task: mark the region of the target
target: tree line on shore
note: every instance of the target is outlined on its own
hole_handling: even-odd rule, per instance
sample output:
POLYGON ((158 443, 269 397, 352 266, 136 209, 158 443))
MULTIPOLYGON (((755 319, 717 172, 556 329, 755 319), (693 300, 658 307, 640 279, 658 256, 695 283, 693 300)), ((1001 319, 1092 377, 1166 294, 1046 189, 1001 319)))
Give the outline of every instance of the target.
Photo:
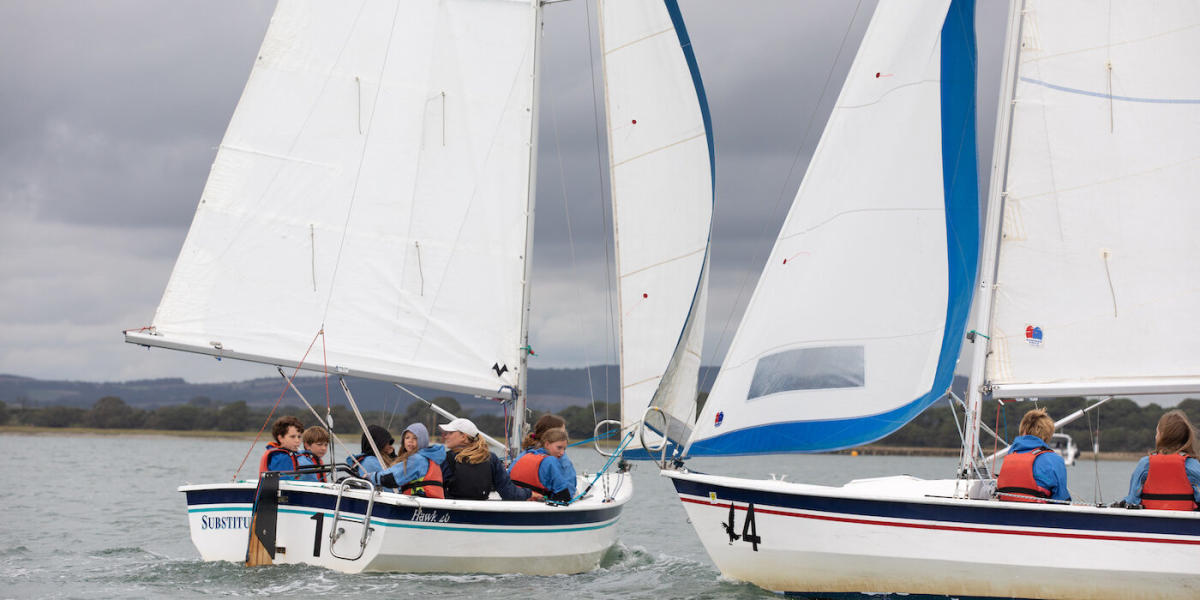
MULTIPOLYGON (((254 432, 267 425, 269 408, 248 406, 244 401, 220 404, 205 397, 197 397, 186 403, 149 409, 131 407, 118 397, 106 396, 97 400, 90 409, 63 406, 19 407, 0 402, 0 425, 61 428, 138 429, 180 431, 254 432)), ((1116 398, 1064 428, 1082 449, 1091 449, 1093 440, 1099 439, 1101 450, 1117 452, 1143 452, 1153 448, 1156 421, 1169 409, 1155 404, 1141 406, 1128 399, 1116 398)), ((943 404, 938 404, 923 413, 906 426, 875 444, 886 446, 953 448, 961 444, 956 418, 961 418, 961 410, 953 412, 943 404)), ((1059 398, 1032 402, 1006 403, 984 402, 981 420, 1008 441, 1016 437, 1020 420, 1026 411, 1035 407, 1045 408, 1053 418, 1059 419, 1092 403, 1082 398, 1059 398)), ((570 406, 559 413, 567 422, 572 441, 592 437, 594 423, 599 420, 619 418, 619 404, 598 401, 591 405, 570 406)), ((432 433, 438 422, 446 422, 421 402, 413 400, 403 412, 370 411, 363 415, 366 422, 383 425, 396 435, 410 423, 422 422, 432 433)), ((453 397, 439 397, 432 402, 453 414, 471 418, 482 431, 499 438, 504 436, 504 416, 491 414, 468 414, 453 397)), ((335 433, 356 436, 362 430, 349 407, 340 405, 331 408, 335 433)), ((1177 405, 1195 423, 1200 423, 1200 399, 1185 399, 1177 405)), ((317 418, 305 409, 292 407, 286 411, 275 411, 270 420, 286 414, 296 415, 307 425, 317 424, 317 418)), ((540 415, 533 411, 529 416, 531 421, 540 415)), ((983 445, 991 443, 989 438, 983 438, 983 445)), ((325 407, 316 407, 323 415, 325 407)))
MULTIPOLYGON (((147 409, 132 407, 117 396, 106 396, 97 400, 90 409, 65 406, 30 407, 12 406, 0 400, 0 425, 60 428, 133 429, 182 431, 256 432, 278 417, 289 414, 298 417, 307 426, 318 424, 318 419, 304 407, 279 408, 272 414, 268 407, 250 407, 243 401, 220 404, 206 397, 195 397, 186 403, 147 409)), ((385 426, 396 435, 411 423, 421 422, 433 433, 437 424, 448 421, 419 401, 412 401, 402 412, 369 411, 362 414, 367 423, 385 426)), ((469 418, 484 432, 502 439, 505 432, 504 416, 491 414, 472 414, 462 408, 458 401, 450 397, 438 397, 431 401, 453 415, 469 418)), ((594 422, 592 406, 571 406, 560 413, 567 421, 569 434, 576 440, 591 437, 594 422)), ((362 429, 349 406, 339 405, 330 408, 335 433, 358 435, 362 429)), ((618 405, 595 402, 595 409, 601 420, 620 413, 618 405)), ((324 416, 325 406, 314 406, 320 415, 324 416)), ((541 415, 533 411, 529 416, 531 421, 541 415)))

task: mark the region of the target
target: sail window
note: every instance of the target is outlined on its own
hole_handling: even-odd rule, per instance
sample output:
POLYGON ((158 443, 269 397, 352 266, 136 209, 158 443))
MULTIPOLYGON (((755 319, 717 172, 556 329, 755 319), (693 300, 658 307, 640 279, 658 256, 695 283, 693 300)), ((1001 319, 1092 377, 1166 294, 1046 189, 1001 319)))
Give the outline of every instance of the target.
POLYGON ((765 356, 758 361, 747 396, 747 400, 787 391, 861 387, 865 385, 864 347, 860 346, 836 346, 795 349, 765 356))

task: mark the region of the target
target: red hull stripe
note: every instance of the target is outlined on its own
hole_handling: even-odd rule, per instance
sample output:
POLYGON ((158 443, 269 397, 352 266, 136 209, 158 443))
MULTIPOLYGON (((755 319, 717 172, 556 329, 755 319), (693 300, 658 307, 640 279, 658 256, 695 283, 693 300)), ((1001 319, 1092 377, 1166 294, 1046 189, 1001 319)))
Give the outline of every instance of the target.
MULTIPOLYGON (((764 508, 756 503, 755 514, 770 514, 782 516, 868 525, 978 533, 1076 539, 1195 545, 1200 545, 1200 540, 1172 539, 1050 532, 986 528, 901 522, 809 514, 801 514, 764 508)), ((728 510, 728 502, 713 503, 709 501, 682 497, 680 501, 728 510)), ((735 505, 735 509, 745 511, 747 507, 735 505)))

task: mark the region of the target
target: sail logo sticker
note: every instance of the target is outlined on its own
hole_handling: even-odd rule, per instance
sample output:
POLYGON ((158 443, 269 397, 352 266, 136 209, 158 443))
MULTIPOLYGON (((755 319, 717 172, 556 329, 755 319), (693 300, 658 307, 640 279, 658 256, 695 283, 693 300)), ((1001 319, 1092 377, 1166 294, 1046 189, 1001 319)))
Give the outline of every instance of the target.
POLYGON ((1041 346, 1043 343, 1043 334, 1042 330, 1039 326, 1031 325, 1027 325, 1025 329, 1025 339, 1030 345, 1037 346, 1041 346))
POLYGON ((724 419, 724 415, 723 411, 719 411, 716 415, 714 421, 714 427, 718 427, 722 425, 724 419))

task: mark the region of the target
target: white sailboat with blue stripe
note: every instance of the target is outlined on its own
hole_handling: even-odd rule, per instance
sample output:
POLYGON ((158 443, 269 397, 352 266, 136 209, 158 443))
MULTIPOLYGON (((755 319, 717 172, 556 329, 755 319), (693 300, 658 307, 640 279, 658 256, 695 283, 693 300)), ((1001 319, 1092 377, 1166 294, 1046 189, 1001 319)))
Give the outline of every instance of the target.
POLYGON ((958 478, 932 481, 903 476, 854 481, 839 487, 744 479, 691 472, 684 466, 666 470, 704 546, 723 575, 789 594, 829 599, 901 593, 904 597, 1041 598, 1192 598, 1200 594, 1200 513, 1002 502, 994 497, 993 458, 982 456, 978 439, 980 398, 1200 391, 1200 345, 1179 331, 1200 326, 1200 248, 1193 233, 1200 215, 1192 198, 1199 181, 1200 82, 1172 74, 1200 53, 1200 6, 1185 1, 1156 4, 1015 0, 1011 3, 993 171, 983 243, 979 242, 975 136, 975 49, 973 0, 881 1, 712 391, 680 458, 830 451, 882 439, 948 393, 974 302, 976 358, 964 420, 964 446, 958 478))
MULTIPOLYGON (((511 403, 510 459, 524 435, 531 260, 537 150, 538 84, 543 0, 359 0, 324 4, 284 0, 279 3, 215 162, 186 240, 151 326, 126 333, 127 342, 287 367, 493 397, 511 403)), ((712 138, 696 65, 676 1, 601 0, 609 136, 622 289, 645 301, 625 300, 628 377, 641 378, 626 403, 630 415, 639 419, 659 388, 677 386, 661 398, 695 396, 712 208, 712 138), (662 227, 665 215, 679 227, 662 227)), ((631 477, 624 470, 580 476, 578 497, 567 505, 423 498, 377 490, 367 483, 279 481, 268 473, 258 480, 184 486, 192 539, 203 559, 266 564, 309 564, 346 572, 380 571, 561 574, 592 570, 617 539, 616 524, 632 493, 631 477)), ((622 424, 628 445, 638 421, 622 424)))

